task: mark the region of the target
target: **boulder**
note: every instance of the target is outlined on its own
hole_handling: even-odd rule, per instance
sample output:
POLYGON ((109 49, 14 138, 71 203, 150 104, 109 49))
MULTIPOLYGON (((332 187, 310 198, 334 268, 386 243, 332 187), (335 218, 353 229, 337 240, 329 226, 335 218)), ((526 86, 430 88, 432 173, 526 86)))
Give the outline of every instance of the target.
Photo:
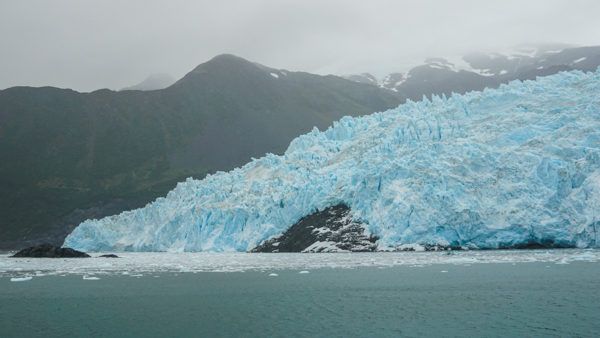
POLYGON ((16 253, 11 257, 23 258, 21 257, 38 258, 85 258, 90 256, 84 252, 79 251, 69 248, 56 247, 50 244, 42 244, 40 245, 34 246, 23 249, 16 253))

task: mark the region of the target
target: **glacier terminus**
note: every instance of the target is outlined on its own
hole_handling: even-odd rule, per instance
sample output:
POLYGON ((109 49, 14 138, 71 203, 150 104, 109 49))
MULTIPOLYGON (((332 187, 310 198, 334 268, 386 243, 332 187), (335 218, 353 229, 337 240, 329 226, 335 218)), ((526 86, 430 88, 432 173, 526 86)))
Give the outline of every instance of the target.
POLYGON ((600 70, 595 72, 565 72, 531 81, 515 81, 495 89, 405 103, 395 109, 356 118, 344 117, 325 131, 314 130, 293 140, 283 156, 268 154, 230 172, 219 172, 200 180, 190 178, 145 207, 105 218, 83 222, 66 238, 64 246, 86 251, 247 251, 280 234, 307 215, 340 204, 348 206, 354 219, 364 224, 367 233, 377 237, 377 250, 392 250, 415 246, 459 247, 473 249, 511 248, 537 244, 552 247, 599 247, 600 227, 600 70))

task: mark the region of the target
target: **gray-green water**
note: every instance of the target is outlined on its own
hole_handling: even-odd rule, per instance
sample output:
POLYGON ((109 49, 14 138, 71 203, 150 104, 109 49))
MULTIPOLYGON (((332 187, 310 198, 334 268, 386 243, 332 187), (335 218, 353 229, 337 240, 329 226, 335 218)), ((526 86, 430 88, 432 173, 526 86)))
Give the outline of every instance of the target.
POLYGON ((0 279, 0 337, 43 337, 66 336, 120 337, 139 336, 174 337, 278 337, 455 336, 595 337, 600 331, 600 264, 595 262, 576 262, 564 265, 542 263, 513 264, 435 265, 420 267, 399 266, 386 268, 328 269, 311 270, 309 274, 299 274, 299 270, 280 270, 277 277, 269 277, 267 272, 250 271, 246 272, 157 273, 140 277, 117 275, 102 276, 100 280, 85 280, 76 275, 39 277, 27 282, 14 283, 5 277, 0 279))

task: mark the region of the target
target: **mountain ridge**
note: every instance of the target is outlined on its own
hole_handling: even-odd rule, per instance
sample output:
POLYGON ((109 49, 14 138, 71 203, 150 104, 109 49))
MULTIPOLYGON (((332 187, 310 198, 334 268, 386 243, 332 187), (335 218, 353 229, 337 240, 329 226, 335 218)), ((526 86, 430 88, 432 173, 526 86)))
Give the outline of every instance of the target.
POLYGON ((118 91, 134 90, 149 91, 154 90, 158 90, 166 88, 170 86, 175 83, 175 79, 171 75, 164 73, 159 73, 155 74, 152 74, 139 83, 131 86, 125 87, 118 91))
POLYGON ((503 53, 470 53, 458 58, 448 59, 443 57, 431 58, 426 59, 423 64, 414 67, 405 72, 397 72, 391 73, 380 80, 368 73, 348 75, 343 76, 350 80, 362 83, 375 85, 398 93, 413 100, 419 100, 424 95, 428 97, 432 95, 450 95, 453 91, 460 94, 473 90, 481 90, 485 88, 497 88, 500 84, 515 80, 523 80, 534 79, 538 76, 546 76, 569 70, 595 71, 600 65, 600 46, 593 46, 577 47, 559 44, 550 44, 546 46, 529 47, 526 51, 515 50, 503 53))
POLYGON ((347 112, 361 114, 397 106, 402 98, 380 89, 368 87, 339 78, 304 75, 290 72, 286 78, 275 78, 249 61, 238 61, 216 70, 213 62, 195 69, 210 67, 207 75, 195 73, 164 89, 151 91, 115 91, 103 89, 88 93, 50 87, 15 87, 0 91, 0 236, 0 248, 11 249, 42 242, 60 243, 70 230, 87 218, 104 216, 144 205, 172 188, 177 182, 189 177, 200 177, 219 170, 227 170, 268 152, 280 153, 291 139, 317 125, 323 128, 347 112))
MULTIPOLYGON (((424 96, 497 87, 511 74, 487 76, 471 72, 472 81, 455 75, 465 71, 454 71, 448 61, 440 58, 431 58, 410 76, 398 74, 389 78, 388 88, 345 80, 333 75, 324 76, 272 68, 225 53, 197 66, 170 87, 152 91, 99 89, 90 93, 52 87, 14 87, 0 91, 0 248, 11 249, 47 241, 58 245, 67 233, 85 219, 102 217, 142 206, 165 193, 178 182, 188 177, 200 178, 209 173, 234 168, 268 152, 282 153, 290 139, 313 128, 325 129, 335 120, 347 114, 356 116, 397 106, 408 98, 418 101, 424 96), (403 91, 393 91, 393 86, 407 86, 403 91)), ((593 68, 600 60, 594 53, 599 47, 583 47, 552 52, 542 68, 520 74, 525 79, 571 69, 560 62, 593 68), (584 60, 581 52, 588 53, 584 60)), ((486 57, 478 61, 483 68, 490 59, 486 57)))

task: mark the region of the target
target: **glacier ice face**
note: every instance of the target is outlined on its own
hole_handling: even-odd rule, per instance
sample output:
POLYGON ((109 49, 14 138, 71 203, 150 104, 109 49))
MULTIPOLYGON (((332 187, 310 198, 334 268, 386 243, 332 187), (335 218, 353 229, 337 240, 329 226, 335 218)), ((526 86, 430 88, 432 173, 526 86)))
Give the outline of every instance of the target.
POLYGON ((187 179, 168 194, 142 208, 97 220, 88 220, 80 224, 65 240, 65 246, 87 251, 248 251, 266 239, 281 233, 305 215, 342 202, 352 208, 354 217, 367 224, 369 232, 379 237, 378 248, 385 249, 410 244, 447 245, 480 248, 510 247, 530 243, 552 243, 559 246, 597 247, 600 228, 600 70, 594 73, 566 72, 532 81, 510 83, 497 89, 407 103, 388 111, 357 118, 345 117, 323 132, 314 130, 293 140, 283 156, 267 155, 231 172, 219 172, 202 180, 187 179))

